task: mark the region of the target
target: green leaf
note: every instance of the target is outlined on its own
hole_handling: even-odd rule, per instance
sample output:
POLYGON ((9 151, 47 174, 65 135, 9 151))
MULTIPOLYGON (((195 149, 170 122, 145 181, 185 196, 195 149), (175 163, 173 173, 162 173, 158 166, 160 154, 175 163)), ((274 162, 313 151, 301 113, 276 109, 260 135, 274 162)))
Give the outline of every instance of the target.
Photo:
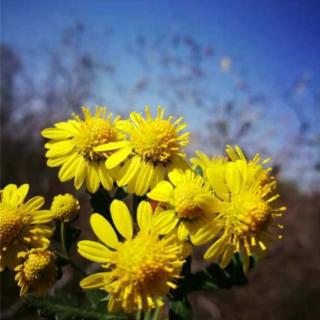
POLYGON ((194 170, 197 175, 202 176, 203 176, 203 171, 200 166, 197 165, 195 169, 194 170))
POLYGON ((41 316, 46 319, 65 320, 98 320, 121 319, 126 319, 126 317, 121 315, 107 313, 106 308, 103 312, 99 312, 90 308, 91 307, 83 303, 80 303, 69 296, 58 294, 54 296, 47 296, 41 297, 34 295, 30 295, 26 297, 27 301, 29 305, 37 308, 41 316))
POLYGON ((193 319, 193 316, 192 307, 190 303, 187 298, 188 297, 183 297, 179 300, 170 300, 169 305, 169 320, 189 320, 193 319))

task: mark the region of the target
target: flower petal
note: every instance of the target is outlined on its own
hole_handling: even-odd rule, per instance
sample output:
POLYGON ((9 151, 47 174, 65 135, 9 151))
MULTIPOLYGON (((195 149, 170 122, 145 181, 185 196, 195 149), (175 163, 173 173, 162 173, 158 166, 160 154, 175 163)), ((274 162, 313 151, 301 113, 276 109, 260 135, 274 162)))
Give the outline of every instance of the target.
POLYGON ((130 240, 132 239, 133 233, 133 223, 131 215, 128 209, 128 208, 124 202, 117 200, 113 200, 110 207, 111 214, 113 222, 119 232, 125 239, 130 240))
POLYGON ((149 161, 145 163, 142 162, 139 174, 136 179, 135 190, 135 194, 139 196, 145 195, 148 190, 150 189, 151 183, 153 179, 154 173, 154 167, 153 162, 149 161))
POLYGON ((50 210, 40 210, 32 213, 32 219, 31 223, 34 224, 40 224, 47 223, 53 220, 54 220, 55 216, 53 212, 50 210))
POLYGON ((120 170, 117 177, 117 183, 119 186, 123 186, 127 184, 134 178, 140 167, 141 161, 140 163, 140 158, 137 156, 134 157, 126 162, 125 164, 120 170))
POLYGON ((109 169, 111 169, 117 166, 129 156, 132 150, 132 148, 133 147, 129 146, 120 149, 114 153, 110 156, 108 158, 106 161, 106 167, 109 169))
POLYGON ((154 214, 153 219, 153 226, 158 230, 160 234, 166 234, 173 230, 174 226, 175 227, 179 220, 176 216, 174 210, 165 210, 167 211, 162 211, 154 214))
POLYGON ((205 260, 210 260, 214 261, 215 260, 223 253, 226 248, 227 243, 229 239, 229 235, 226 233, 220 237, 218 240, 214 242, 212 246, 205 252, 204 257, 205 260))
POLYGON ((23 206, 25 211, 28 212, 36 211, 37 210, 43 206, 45 202, 45 199, 41 196, 36 196, 27 201, 23 206))
POLYGON ((126 147, 131 144, 130 143, 130 142, 125 140, 124 141, 108 142, 110 143, 100 145, 94 148, 95 153, 96 152, 99 152, 110 151, 126 147))
POLYGON ((87 167, 86 186, 89 192, 91 193, 95 193, 98 189, 100 184, 98 164, 94 162, 90 162, 87 167))
POLYGON ((172 195, 173 188, 172 184, 167 181, 160 181, 155 187, 155 188, 150 191, 147 195, 149 198, 155 200, 163 202, 169 202, 172 197, 171 195, 172 195))
POLYGON ((29 184, 24 184, 20 186, 17 190, 17 200, 16 204, 18 205, 22 204, 24 200, 28 193, 29 189, 29 184))
POLYGON ((138 206, 137 211, 137 220, 140 230, 143 231, 147 232, 150 230, 152 223, 152 219, 153 213, 151 204, 147 201, 141 201, 138 206))
POLYGON ((100 272, 102 273, 96 273, 89 276, 85 278, 80 281, 80 286, 84 289, 93 289, 98 288, 103 289, 104 285, 105 272, 100 272))
POLYGON ((113 188, 113 180, 108 169, 106 167, 104 162, 103 160, 100 164, 99 162, 99 176, 101 183, 106 190, 109 191, 113 188))
POLYGON ((88 240, 83 240, 78 242, 78 253, 87 259, 93 261, 93 262, 104 263, 110 262, 110 258, 112 253, 107 247, 97 242, 88 240))
POLYGON ((97 213, 93 213, 90 218, 90 224, 93 231, 100 241, 102 242, 109 247, 112 248, 116 249, 117 248, 119 243, 118 240, 117 236, 113 228, 106 218, 105 218, 101 215, 97 213))

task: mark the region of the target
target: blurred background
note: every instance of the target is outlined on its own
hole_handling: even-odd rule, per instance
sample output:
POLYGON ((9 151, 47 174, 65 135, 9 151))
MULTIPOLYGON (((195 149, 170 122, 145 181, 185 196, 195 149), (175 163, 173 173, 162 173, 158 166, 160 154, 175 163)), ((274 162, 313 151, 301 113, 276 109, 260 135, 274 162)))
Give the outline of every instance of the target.
MULTIPOLYGON (((62 184, 58 181, 57 170, 46 167, 41 129, 67 119, 83 105, 93 108, 97 105, 105 105, 113 112, 126 116, 133 110, 142 111, 146 103, 155 109, 159 104, 167 108, 168 113, 185 117, 192 135, 188 151, 191 156, 196 149, 201 149, 212 155, 223 154, 225 144, 239 144, 250 156, 259 151, 263 157, 272 157, 272 165, 279 182, 282 201, 289 208, 284 219, 285 229, 283 241, 276 243, 267 257, 263 259, 249 275, 249 282, 247 286, 210 294, 194 294, 191 299, 197 319, 320 319, 320 272, 320 185, 320 4, 318 0, 210 1, 168 1, 59 0, 53 1, 29 0, 1 0, 1 187, 9 183, 31 183, 31 193, 46 195, 49 204, 54 194, 68 191, 73 192, 72 183, 62 184)), ((22 306, 17 302, 17 291, 14 285, 2 275, 1 291, 9 292, 2 299, 2 319, 27 319, 22 306)), ((59 286, 77 291, 76 281, 80 278, 70 271, 59 286)), ((85 204, 87 197, 84 191, 76 194, 85 204)), ((86 219, 77 222, 86 231, 86 219)), ((88 211, 84 205, 81 213, 87 218, 88 211)))

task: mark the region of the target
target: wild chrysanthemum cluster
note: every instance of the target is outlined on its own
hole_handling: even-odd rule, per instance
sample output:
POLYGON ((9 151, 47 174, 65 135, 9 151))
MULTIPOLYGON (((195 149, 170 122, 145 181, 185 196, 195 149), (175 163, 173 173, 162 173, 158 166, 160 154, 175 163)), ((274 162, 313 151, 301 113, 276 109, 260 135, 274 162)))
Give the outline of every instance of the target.
MULTIPOLYGON (((0 205, 0 266, 2 271, 6 268, 17 272, 15 279, 21 288, 20 293, 21 297, 30 289, 36 293, 45 293, 48 288, 52 285, 56 276, 55 255, 50 248, 50 239, 54 233, 55 227, 54 220, 61 217, 57 214, 57 210, 46 210, 41 208, 44 206, 45 200, 42 196, 36 196, 26 201, 26 199, 29 189, 29 184, 24 184, 19 187, 13 184, 9 184, 1 190, 0 205)), ((73 199, 77 204, 77 210, 79 210, 79 203, 74 197, 73 199)), ((73 210, 69 209, 70 213, 73 210)))
MULTIPOLYGON (((169 296, 179 287, 179 281, 185 277, 183 270, 185 262, 191 256, 193 246, 208 245, 203 259, 219 263, 222 269, 229 265, 235 253, 241 255, 244 271, 248 272, 250 256, 264 253, 274 238, 281 238, 282 225, 276 221, 287 208, 274 204, 279 196, 276 192, 276 180, 271 174, 271 168, 266 167, 269 159, 262 161, 258 153, 250 160, 239 146, 227 146, 225 155, 212 157, 200 151, 189 161, 186 156, 185 149, 189 142, 189 132, 185 132, 186 124, 183 119, 166 116, 163 108, 159 107, 154 117, 149 107, 145 107, 145 116, 133 111, 127 120, 117 116, 113 118, 104 107, 97 107, 93 114, 86 108, 82 108, 84 118, 74 114, 72 119, 58 123, 52 128, 43 129, 42 136, 50 140, 45 144, 48 167, 60 167, 58 176, 62 183, 73 179, 76 190, 84 185, 92 197, 91 202, 96 212, 87 218, 98 241, 84 240, 78 241, 78 251, 81 256, 100 265, 102 270, 86 277, 79 284, 84 289, 99 289, 108 293, 108 308, 109 312, 122 311, 128 313, 143 311, 163 306, 165 296, 169 296), (95 207, 95 194, 99 195, 99 205, 95 207), (103 197, 105 204, 100 204, 103 197), (128 209, 131 202, 133 209, 128 209)), ((24 203, 28 188, 26 184, 20 188, 10 185, 3 189, 1 197, 1 223, 0 228, 2 261, 1 266, 15 267, 17 280, 23 294, 31 287, 37 292, 42 292, 53 283, 55 272, 54 255, 48 248, 53 228, 47 224, 54 220, 61 228, 62 246, 66 254, 67 250, 63 240, 64 224, 72 222, 79 214, 79 201, 70 194, 58 195, 53 200, 50 210, 39 210, 44 202, 43 198, 36 197, 24 203)))

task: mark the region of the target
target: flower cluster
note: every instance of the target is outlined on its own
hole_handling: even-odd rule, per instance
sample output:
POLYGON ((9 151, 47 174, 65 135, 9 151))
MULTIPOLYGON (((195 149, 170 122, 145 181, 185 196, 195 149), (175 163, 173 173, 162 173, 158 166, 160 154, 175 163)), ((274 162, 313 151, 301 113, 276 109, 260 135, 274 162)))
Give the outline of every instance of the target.
MULTIPOLYGON (((76 190, 84 186, 90 194, 94 212, 89 219, 91 227, 98 241, 82 240, 78 242, 78 252, 82 257, 101 265, 101 271, 85 277, 79 284, 84 289, 99 289, 108 293, 108 311, 113 312, 122 311, 128 313, 143 311, 163 306, 164 298, 176 290, 185 275, 185 264, 192 254, 192 247, 208 245, 203 259, 216 262, 223 268, 228 266, 235 254, 241 256, 244 272, 249 271, 249 257, 264 253, 274 238, 281 238, 282 225, 276 221, 287 208, 277 205, 276 181, 272 174, 272 169, 266 166, 270 159, 261 160, 259 153, 249 159, 239 146, 227 146, 225 155, 212 157, 199 151, 189 161, 185 152, 190 133, 184 131, 187 126, 183 119, 165 115, 165 111, 161 106, 154 117, 149 107, 145 107, 145 115, 133 111, 127 119, 113 118, 106 108, 98 106, 93 115, 88 108, 82 108, 83 118, 74 114, 73 118, 42 131, 42 137, 49 139, 45 144, 48 167, 60 167, 58 177, 63 183, 72 179, 76 190), (95 207, 95 195, 100 195, 100 205, 95 207), (104 198, 105 205, 101 206, 102 194, 109 194, 104 198), (131 202, 133 210, 127 206, 131 202)), ((67 252, 63 238, 64 224, 72 223, 79 214, 79 201, 70 194, 59 195, 54 198, 49 210, 40 210, 45 201, 40 196, 23 203, 29 187, 9 185, 1 191, 1 267, 15 268, 17 272, 16 279, 23 295, 30 287, 40 294, 53 283, 55 276, 55 255, 48 248, 53 229, 49 223, 54 221, 61 226, 61 243, 66 256, 67 252)))
POLYGON ((73 196, 69 195, 67 200, 63 195, 56 196, 53 202, 50 210, 42 209, 46 200, 41 196, 36 196, 26 201, 25 200, 29 191, 29 184, 24 184, 19 187, 13 184, 9 184, 1 190, 0 205, 0 270, 2 271, 6 268, 17 272, 15 279, 21 288, 20 293, 21 297, 30 289, 36 293, 45 293, 48 288, 53 284, 56 276, 55 255, 50 248, 50 239, 54 232, 55 227, 54 222, 55 219, 69 219, 71 215, 74 217, 79 209, 79 203, 73 196))

